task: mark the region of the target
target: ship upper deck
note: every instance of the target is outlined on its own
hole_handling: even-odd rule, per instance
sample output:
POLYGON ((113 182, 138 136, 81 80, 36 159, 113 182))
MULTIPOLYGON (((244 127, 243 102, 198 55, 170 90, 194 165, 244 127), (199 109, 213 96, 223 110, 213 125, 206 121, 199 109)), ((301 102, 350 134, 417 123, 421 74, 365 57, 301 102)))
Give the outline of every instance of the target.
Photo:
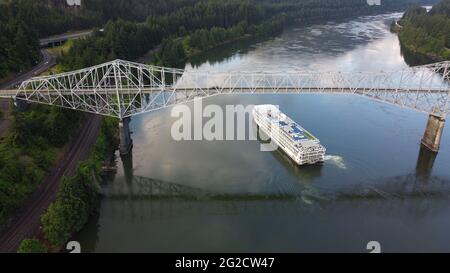
POLYGON ((275 125, 284 131, 290 138, 294 143, 300 143, 304 146, 311 146, 306 143, 313 144, 318 144, 319 140, 306 130, 283 113, 276 107, 272 105, 261 105, 255 107, 258 112, 268 119, 271 123, 275 125))

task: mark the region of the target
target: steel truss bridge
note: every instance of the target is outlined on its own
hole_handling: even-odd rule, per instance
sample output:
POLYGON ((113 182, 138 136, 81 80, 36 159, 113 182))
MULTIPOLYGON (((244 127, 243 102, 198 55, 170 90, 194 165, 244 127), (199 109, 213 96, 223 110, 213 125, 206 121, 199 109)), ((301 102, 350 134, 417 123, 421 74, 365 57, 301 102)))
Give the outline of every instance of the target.
POLYGON ((103 115, 116 117, 120 119, 174 105, 191 101, 196 98, 222 94, 252 93, 332 93, 355 94, 440 116, 445 118, 449 111, 449 69, 450 61, 386 72, 322 72, 300 71, 250 72, 241 71, 220 73, 198 72, 147 65, 120 60, 115 60, 100 65, 56 75, 37 77, 23 82, 17 90, 0 90, 0 97, 11 97, 17 100, 40 103, 103 115))
MULTIPOLYGON (((203 72, 161 67, 120 60, 116 60, 99 65, 61 74, 37 77, 23 82, 17 90, 0 90, 0 97, 14 98, 18 102, 33 102, 119 118, 122 122, 132 116, 183 103, 199 98, 222 94, 291 93, 299 94, 316 93, 354 94, 416 110, 430 114, 424 139, 429 138, 426 146, 437 152, 445 119, 450 110, 449 103, 450 92, 449 79, 449 61, 391 71, 367 72, 344 72, 328 71, 324 72, 293 70, 289 71, 257 72, 236 71, 232 72, 203 72), (428 131, 432 133, 427 138, 428 131), (431 120, 432 115, 435 119, 431 120)), ((128 131, 122 138, 127 139, 128 131)))

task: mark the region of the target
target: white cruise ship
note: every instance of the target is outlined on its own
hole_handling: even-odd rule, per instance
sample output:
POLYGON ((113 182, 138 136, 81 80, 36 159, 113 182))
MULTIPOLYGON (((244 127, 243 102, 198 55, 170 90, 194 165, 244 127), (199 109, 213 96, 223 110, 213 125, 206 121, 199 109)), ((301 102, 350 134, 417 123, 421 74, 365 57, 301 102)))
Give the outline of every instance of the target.
POLYGON ((320 144, 319 140, 283 113, 274 105, 258 105, 254 107, 252 114, 256 123, 263 132, 267 135, 291 158, 299 165, 312 164, 323 162, 325 156, 326 148, 320 144))

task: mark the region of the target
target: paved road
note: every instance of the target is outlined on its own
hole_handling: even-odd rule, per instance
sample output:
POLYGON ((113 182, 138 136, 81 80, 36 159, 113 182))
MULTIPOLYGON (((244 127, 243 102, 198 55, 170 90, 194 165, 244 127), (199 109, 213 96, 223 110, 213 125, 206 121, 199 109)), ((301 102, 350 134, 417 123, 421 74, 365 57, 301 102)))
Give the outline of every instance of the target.
MULTIPOLYGON (((42 61, 37 65, 27 72, 20 74, 15 78, 0 85, 0 89, 13 89, 23 81, 40 74, 46 71, 52 67, 56 64, 56 58, 47 51, 45 50, 41 50, 42 56, 42 61)), ((7 116, 9 108, 10 102, 8 99, 0 99, 0 110, 6 115, 2 118, 0 118, 0 138, 4 134, 9 125, 10 121, 7 116)))
POLYGON ((41 50, 42 57, 42 61, 37 65, 30 70, 24 73, 19 75, 12 80, 9 81, 2 84, 0 84, 0 89, 13 89, 23 81, 35 76, 39 75, 55 65, 56 65, 56 57, 50 54, 47 50, 43 49, 44 50, 41 50))
POLYGON ((101 125, 101 117, 97 115, 89 115, 86 122, 83 125, 79 133, 68 146, 68 150, 60 160, 52 167, 47 176, 36 191, 32 195, 28 197, 25 203, 8 224, 8 226, 1 231, 0 240, 0 253, 11 252, 15 252, 21 241, 25 238, 29 238, 38 234, 40 225, 40 217, 50 204, 55 200, 59 182, 65 173, 72 174, 75 172, 79 162, 84 160, 88 157, 95 142, 101 125))

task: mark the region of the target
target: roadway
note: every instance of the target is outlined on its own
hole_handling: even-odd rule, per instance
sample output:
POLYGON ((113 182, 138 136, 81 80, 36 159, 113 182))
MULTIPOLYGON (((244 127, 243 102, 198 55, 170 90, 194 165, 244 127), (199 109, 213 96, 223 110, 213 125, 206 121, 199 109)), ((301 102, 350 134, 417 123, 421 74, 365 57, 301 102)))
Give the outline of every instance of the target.
MULTIPOLYGON (((116 87, 100 88, 75 88, 72 90, 68 87, 65 89, 40 89, 34 90, 30 88, 20 90, 29 95, 33 93, 41 93, 43 98, 52 98, 64 96, 70 101, 78 97, 97 95, 100 96, 115 96, 118 91, 120 95, 126 95, 149 94, 154 95, 163 91, 169 93, 188 94, 194 92, 202 93, 206 96, 213 94, 258 94, 305 93, 335 93, 358 94, 367 94, 379 92, 402 94, 440 94, 447 95, 449 90, 442 88, 425 88, 421 89, 415 88, 379 88, 363 87, 359 88, 347 87, 311 87, 307 86, 265 87, 210 87, 206 86, 202 87, 175 87, 167 86, 163 88, 159 87, 141 88, 138 87, 117 89, 116 87)), ((18 91, 15 89, 5 90, 0 89, 0 97, 15 97, 18 91)), ((32 102, 39 102, 32 99, 23 97, 22 100, 28 100, 32 102)))
MULTIPOLYGON (((27 80, 31 78, 41 74, 56 64, 56 58, 47 51, 48 50, 41 50, 42 58, 41 62, 34 67, 30 70, 24 73, 18 75, 14 78, 0 85, 0 89, 16 89, 17 85, 19 85, 22 81, 27 80)), ((3 136, 9 125, 10 121, 8 117, 10 101, 9 99, 4 99, 0 98, 0 110, 6 115, 2 118, 0 118, 0 137, 3 136)))
POLYGON ((2 84, 0 84, 0 89, 14 89, 22 82, 31 78, 39 75, 46 71, 50 68, 56 65, 56 57, 50 54, 47 50, 43 49, 41 50, 42 58, 42 59, 40 63, 35 66, 30 70, 24 73, 18 75, 13 79, 2 84))

